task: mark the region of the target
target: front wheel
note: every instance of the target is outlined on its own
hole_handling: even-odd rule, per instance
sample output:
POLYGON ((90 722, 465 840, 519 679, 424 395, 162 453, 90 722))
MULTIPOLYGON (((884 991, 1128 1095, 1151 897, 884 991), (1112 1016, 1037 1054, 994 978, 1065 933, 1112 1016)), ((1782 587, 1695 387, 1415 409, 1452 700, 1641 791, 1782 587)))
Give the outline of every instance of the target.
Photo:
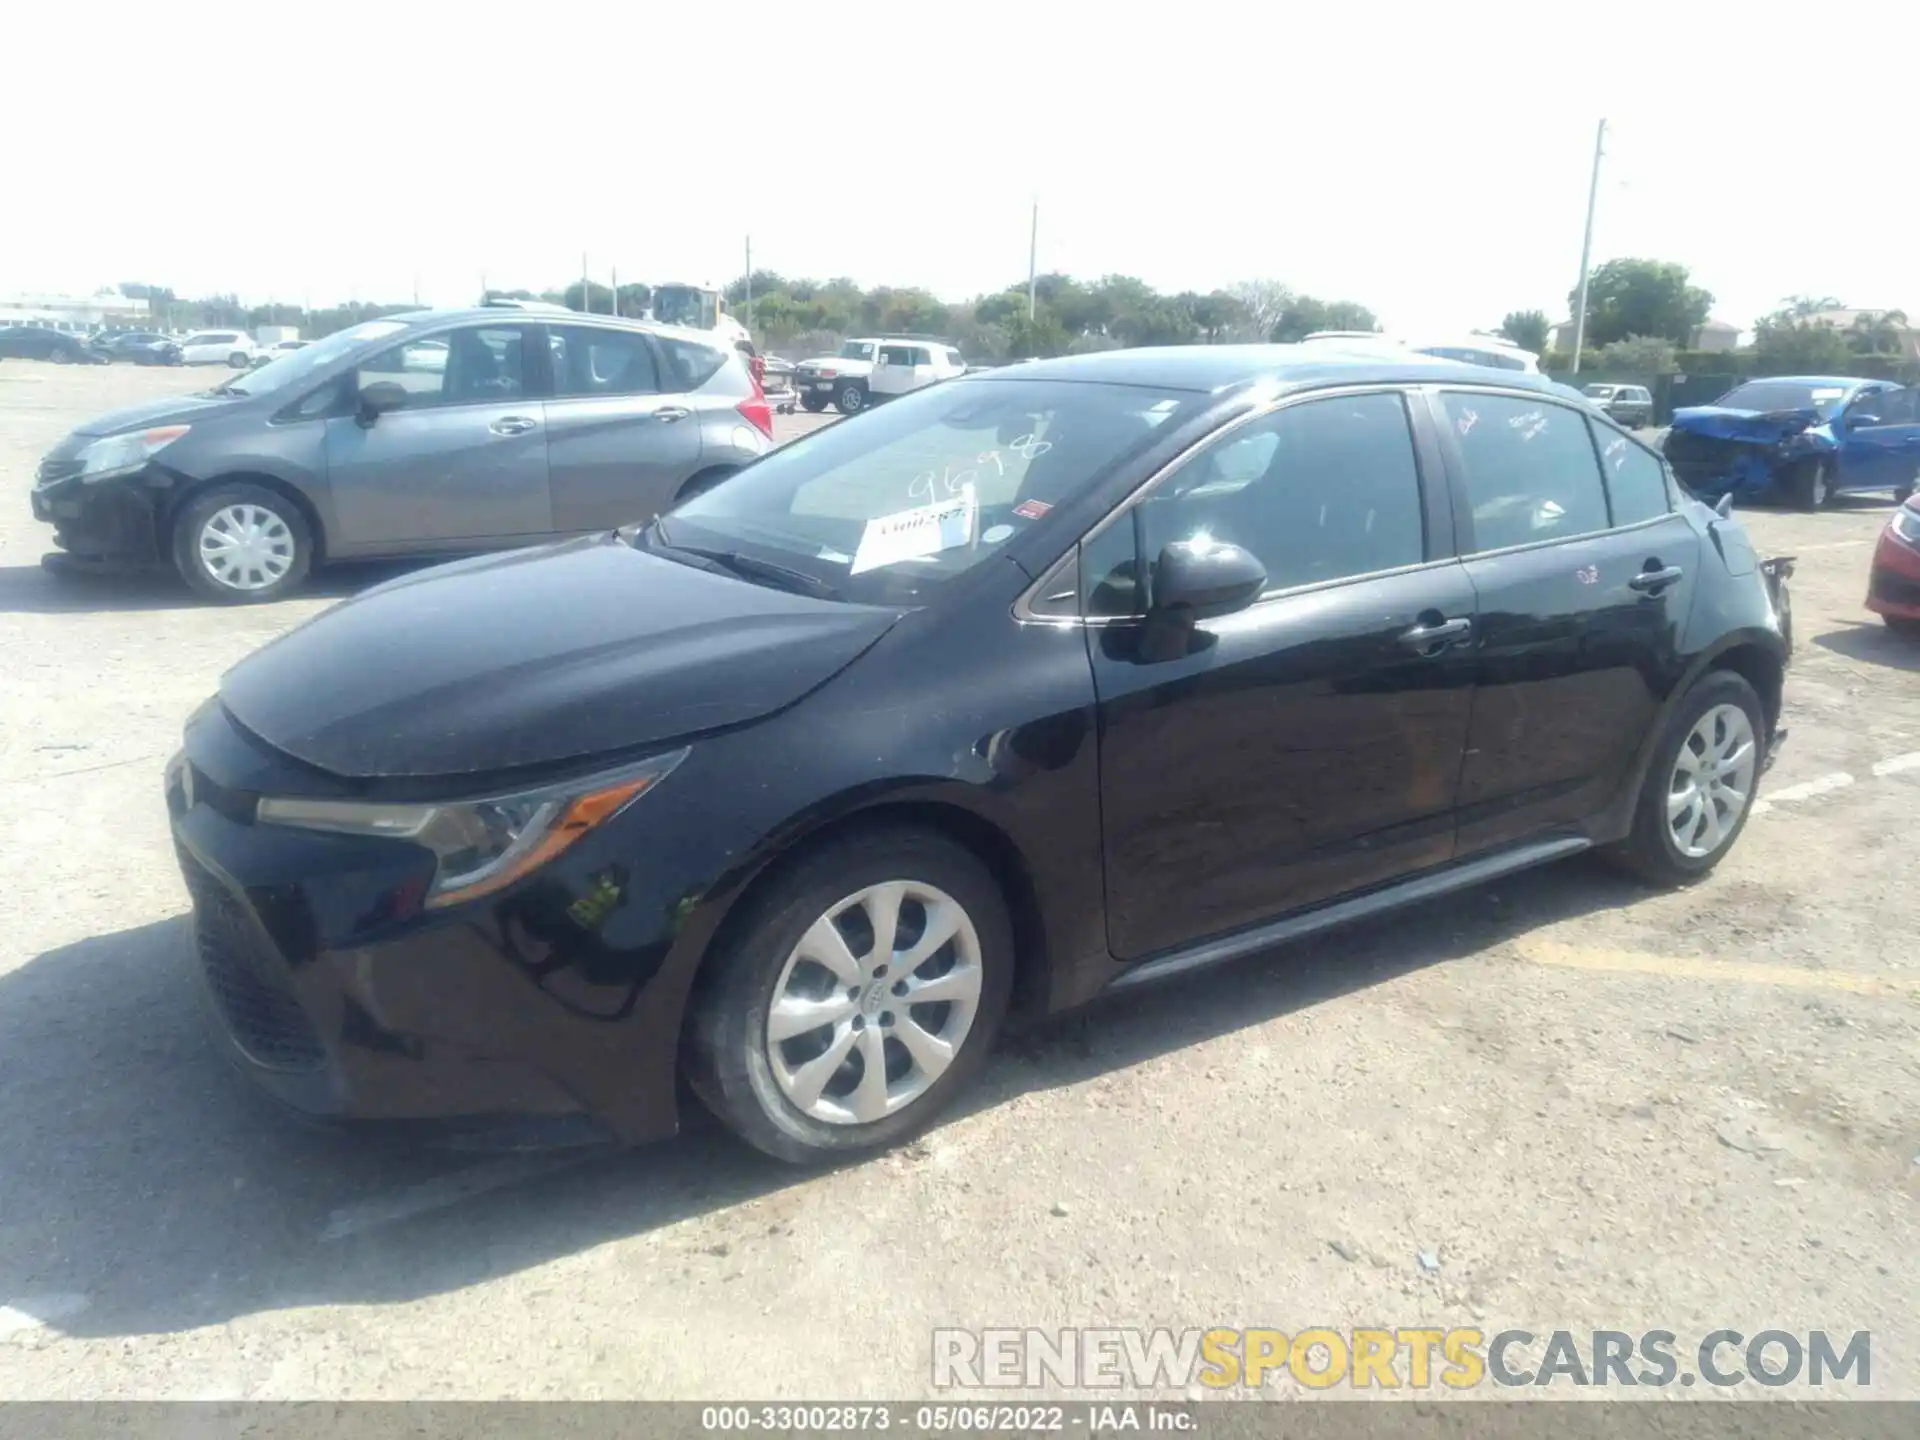
POLYGON ((233 351, 228 358, 229 367, 235 369, 245 369, 249 367, 250 361, 246 353, 238 351, 233 351))
POLYGON ((1795 469, 1790 481, 1790 495, 1796 507, 1805 511, 1814 511, 1824 508, 1831 498, 1831 475, 1829 463, 1824 458, 1814 458, 1801 461, 1795 469))
POLYGON ((1765 718, 1758 696, 1744 676, 1718 669, 1703 677, 1674 710, 1643 783, 1630 836, 1604 853, 1649 883, 1667 887, 1686 885, 1707 875, 1731 849, 1749 817, 1765 748, 1765 718))
POLYGON ((865 387, 851 382, 842 386, 835 397, 834 405, 844 415, 852 415, 865 408, 868 403, 868 395, 865 387))
POLYGON ((1904 504, 1913 494, 1915 490, 1915 483, 1912 479, 1895 487, 1892 493, 1893 502, 1897 505, 1904 504))
POLYGON ((313 540, 300 508, 278 492, 259 485, 238 483, 217 486, 192 498, 177 516, 173 530, 173 555, 176 567, 190 586, 203 597, 225 604, 267 603, 284 597, 302 584, 312 564, 313 540))
POLYGON ((753 901, 738 930, 702 977, 690 1023, 686 1062, 692 1089, 726 1126, 760 1150, 791 1163, 820 1163, 894 1145, 928 1126, 986 1063, 1012 991, 1013 939, 1005 903, 991 874, 971 852, 929 830, 888 827, 862 831, 827 842, 798 860, 753 901))
POLYGON ((810 413, 820 413, 826 409, 828 402, 826 398, 809 394, 801 398, 800 402, 803 408, 810 413))

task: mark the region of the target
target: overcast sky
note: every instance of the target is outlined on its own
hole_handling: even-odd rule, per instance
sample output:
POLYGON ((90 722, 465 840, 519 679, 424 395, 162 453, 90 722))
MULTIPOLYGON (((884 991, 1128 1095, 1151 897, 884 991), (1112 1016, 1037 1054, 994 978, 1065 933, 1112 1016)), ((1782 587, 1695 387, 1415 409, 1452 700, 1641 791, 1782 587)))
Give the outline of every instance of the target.
POLYGON ((1577 268, 1595 120, 1610 119, 1593 255, 1675 259, 1717 297, 1713 313, 1743 326, 1792 291, 1920 312, 1909 145, 1920 6, 1736 12, 1686 3, 1280 6, 876 1, 828 5, 443 4, 420 0, 292 6, 153 0, 125 6, 19 1, 6 16, 0 293, 146 280, 189 294, 234 289, 249 301, 472 300, 482 283, 543 289, 577 277, 584 249, 595 277, 723 283, 739 273, 748 233, 757 265, 784 273, 926 287, 954 300, 1025 279, 1031 197, 1039 194, 1039 267, 1088 277, 1125 272, 1169 291, 1268 276, 1321 296, 1361 300, 1399 330, 1493 326, 1510 309, 1538 308, 1563 319, 1577 268))

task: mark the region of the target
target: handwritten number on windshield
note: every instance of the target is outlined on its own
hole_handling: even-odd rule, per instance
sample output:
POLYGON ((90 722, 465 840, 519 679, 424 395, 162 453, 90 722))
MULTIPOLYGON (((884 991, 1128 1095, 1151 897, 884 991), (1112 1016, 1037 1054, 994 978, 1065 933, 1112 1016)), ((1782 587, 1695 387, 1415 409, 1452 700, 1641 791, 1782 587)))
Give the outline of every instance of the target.
MULTIPOLYGON (((928 470, 915 477, 908 489, 908 498, 928 505, 957 494, 969 483, 977 483, 978 471, 974 469, 955 470, 951 464, 939 472, 928 470)), ((1020 437, 1002 449, 981 452, 974 457, 975 466, 993 465, 996 476, 1004 476, 1009 472, 1002 453, 1019 457, 1029 463, 1052 448, 1052 442, 1028 434, 1020 437)))

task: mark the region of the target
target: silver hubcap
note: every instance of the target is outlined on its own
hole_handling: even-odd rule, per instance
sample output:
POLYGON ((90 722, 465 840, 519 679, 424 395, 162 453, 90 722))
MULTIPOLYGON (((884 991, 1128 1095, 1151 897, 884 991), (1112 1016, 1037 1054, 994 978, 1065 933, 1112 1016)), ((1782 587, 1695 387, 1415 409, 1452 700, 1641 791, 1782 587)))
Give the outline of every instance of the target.
POLYGON ((1719 704, 1702 715, 1683 742, 1672 774, 1667 805, 1671 835, 1678 850, 1688 858, 1701 859, 1716 853, 1726 842, 1750 800, 1757 769, 1757 747, 1753 727, 1745 710, 1734 704, 1719 704))
POLYGON ((787 959, 775 987, 767 1021, 767 1053, 776 1082, 787 1099, 809 1118, 832 1124, 867 1124, 901 1110, 921 1097, 950 1066, 967 1037, 978 1009, 983 975, 979 939, 969 916, 956 900, 934 886, 915 881, 889 881, 848 896, 813 923, 787 959))
POLYGON ((199 555, 205 572, 222 586, 243 591, 261 590, 285 577, 293 563, 296 544, 286 520, 268 508, 251 504, 234 504, 216 511, 204 524, 199 537, 199 555))

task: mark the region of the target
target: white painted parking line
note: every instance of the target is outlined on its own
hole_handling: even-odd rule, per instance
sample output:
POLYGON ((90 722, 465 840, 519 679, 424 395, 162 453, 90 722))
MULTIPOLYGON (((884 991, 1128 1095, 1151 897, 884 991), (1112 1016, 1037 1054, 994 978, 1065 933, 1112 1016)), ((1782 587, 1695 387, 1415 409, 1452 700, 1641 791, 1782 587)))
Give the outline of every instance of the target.
POLYGON ((1879 777, 1920 769, 1920 750, 1897 755, 1875 763, 1872 767, 1872 775, 1879 777))
POLYGON ((1832 772, 1798 784, 1789 786, 1770 792, 1765 799, 1756 800, 1753 809, 1755 814, 1764 813, 1781 803, 1792 803, 1812 798, 1848 787, 1855 783, 1853 775, 1843 772, 1832 772))
POLYGON ((571 1151, 509 1155, 331 1211, 329 1222, 318 1238, 324 1244, 463 1202, 490 1191, 559 1173, 605 1154, 602 1150, 586 1148, 571 1151))

